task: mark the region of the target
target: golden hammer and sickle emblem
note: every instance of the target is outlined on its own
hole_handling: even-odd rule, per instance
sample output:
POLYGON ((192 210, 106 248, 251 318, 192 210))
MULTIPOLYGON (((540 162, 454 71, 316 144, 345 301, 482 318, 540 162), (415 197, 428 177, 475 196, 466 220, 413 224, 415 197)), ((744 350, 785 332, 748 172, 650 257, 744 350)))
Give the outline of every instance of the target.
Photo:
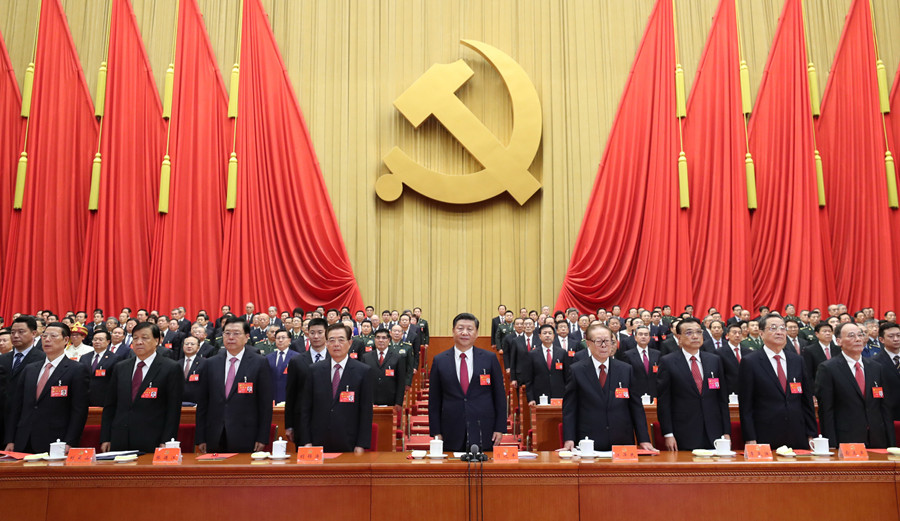
POLYGON ((522 67, 506 54, 492 46, 474 40, 461 40, 462 44, 476 51, 496 69, 504 81, 510 96, 513 115, 513 127, 508 145, 504 146, 497 138, 454 93, 474 75, 473 70, 461 59, 449 64, 434 64, 394 101, 394 105, 417 129, 432 113, 441 123, 484 167, 481 171, 465 175, 448 175, 427 168, 417 163, 396 146, 383 159, 391 173, 380 177, 375 185, 377 196, 386 201, 393 201, 400 197, 404 184, 423 195, 446 203, 465 204, 483 201, 507 191, 522 206, 542 185, 528 171, 540 145, 542 126, 541 104, 536 90, 522 67))

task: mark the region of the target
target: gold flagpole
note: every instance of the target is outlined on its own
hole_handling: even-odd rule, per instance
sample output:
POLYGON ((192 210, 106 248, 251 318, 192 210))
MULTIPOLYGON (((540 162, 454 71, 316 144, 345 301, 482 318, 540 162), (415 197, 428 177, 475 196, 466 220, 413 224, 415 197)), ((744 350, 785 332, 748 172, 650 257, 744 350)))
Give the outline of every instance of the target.
POLYGON ((683 120, 686 115, 686 103, 684 77, 684 71, 679 61, 678 42, 678 31, 675 0, 672 0, 674 45, 676 66, 675 73, 676 101, 676 117, 678 121, 678 129, 680 150, 677 162, 679 193, 679 203, 681 209, 688 209, 690 205, 688 177, 688 170, 683 141, 683 120))
POLYGON ((26 119, 22 149, 18 163, 14 193, 13 209, 18 211, 22 209, 27 171, 27 146, 28 134, 30 126, 30 115, 34 77, 36 54, 36 49, 40 27, 40 23, 42 7, 42 1, 38 1, 38 12, 32 51, 31 60, 26 69, 23 88, 22 103, 20 115, 26 119))
POLYGON ((181 0, 176 3, 175 24, 175 28, 172 47, 172 58, 166 72, 164 88, 163 107, 163 112, 162 116, 166 123, 166 151, 162 162, 160 174, 160 187, 158 213, 167 214, 169 209, 171 166, 171 159, 169 153, 171 130, 171 118, 173 98, 174 80, 175 70, 177 55, 177 47, 181 0))
POLYGON ((745 173, 747 193, 747 204, 748 210, 754 210, 758 208, 755 171, 755 167, 749 145, 749 136, 748 123, 752 108, 749 75, 749 69, 743 55, 739 0, 735 0, 735 16, 739 58, 739 68, 743 122, 745 137, 745 173))
POLYGON ((242 40, 242 31, 244 8, 244 0, 240 4, 239 28, 237 41, 236 60, 232 70, 230 86, 228 112, 228 117, 234 119, 232 151, 229 160, 227 174, 226 199, 226 210, 234 210, 236 206, 237 184, 237 173, 238 161, 236 151, 237 120, 238 114, 238 93, 240 78, 241 48, 242 40))
POLYGON ((95 106, 95 116, 98 117, 100 123, 98 137, 97 151, 93 160, 92 167, 89 201, 88 207, 89 211, 97 211, 99 207, 99 198, 100 178, 102 166, 102 160, 101 149, 103 126, 105 114, 106 78, 108 69, 107 64, 108 59, 111 35, 111 23, 114 0, 110 0, 108 11, 107 29, 104 54, 104 59, 99 67, 95 106))

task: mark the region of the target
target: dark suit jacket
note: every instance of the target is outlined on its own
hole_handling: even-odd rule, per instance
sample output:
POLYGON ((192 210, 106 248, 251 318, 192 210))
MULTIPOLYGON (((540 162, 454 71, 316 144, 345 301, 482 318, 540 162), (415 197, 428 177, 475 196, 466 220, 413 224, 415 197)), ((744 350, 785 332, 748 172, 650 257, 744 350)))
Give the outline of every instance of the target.
MULTIPOLYGON (((197 404, 201 390, 200 370, 208 360, 198 354, 193 359, 189 373, 184 385, 183 402, 197 404), (193 377, 194 381, 190 381, 193 377)), ((179 361, 183 375, 184 359, 179 361)))
POLYGON ((496 336, 497 330, 501 322, 505 320, 505 316, 503 319, 499 316, 494 316, 491 323, 491 335, 490 337, 492 345, 496 336))
MULTIPOLYGON (((806 346, 802 353, 804 364, 804 368, 807 374, 807 378, 812 382, 816 382, 817 371, 820 365, 827 360, 825 353, 817 339, 815 342, 806 346)), ((831 358, 834 358, 841 353, 841 348, 832 342, 830 349, 831 358)))
POLYGON ((352 452, 355 447, 370 448, 373 412, 374 372, 368 365, 348 357, 344 359, 337 394, 332 394, 332 382, 331 359, 322 361, 309 367, 309 376, 305 380, 300 409, 300 416, 298 446, 311 443, 315 446, 322 446, 325 452, 352 452), (343 402, 339 399, 342 392, 354 392, 353 401, 343 402))
POLYGON ((886 398, 874 398, 873 388, 885 385, 881 364, 870 359, 860 357, 865 377, 865 394, 861 392, 854 373, 843 356, 838 356, 820 365, 816 379, 816 395, 818 402, 818 412, 822 435, 829 439, 830 447, 836 447, 841 443, 865 443, 867 448, 885 448, 895 445, 895 432, 890 404, 886 398))
POLYGON ((502 341, 502 345, 497 347, 503 350, 503 357, 504 369, 510 369, 510 375, 512 379, 516 379, 511 369, 512 367, 513 354, 516 349, 516 340, 519 336, 514 331, 504 337, 502 341))
POLYGON ((87 417, 89 402, 89 384, 88 371, 80 364, 63 356, 59 364, 51 374, 39 397, 36 397, 38 379, 43 366, 42 362, 34 363, 25 368, 17 382, 19 400, 11 405, 10 424, 6 426, 6 441, 15 445, 15 451, 23 452, 28 445, 35 453, 48 452, 50 444, 59 439, 73 447, 78 446, 87 417), (66 386, 66 397, 51 397, 52 386, 66 386))
POLYGON ((286 349, 283 363, 278 365, 278 361, 279 351, 277 350, 265 356, 266 358, 272 379, 271 380, 273 384, 273 398, 276 404, 285 401, 287 377, 287 369, 291 359, 300 354, 290 349, 286 349))
POLYGON ((527 354, 523 361, 522 374, 522 380, 518 383, 527 385, 526 392, 528 401, 538 401, 541 395, 547 395, 548 399, 563 398, 565 391, 565 384, 568 377, 569 368, 571 363, 566 351, 559 347, 552 346, 552 353, 551 366, 548 370, 543 344, 527 354), (557 363, 562 364, 562 369, 557 369, 557 363))
POLYGON ((134 357, 123 361, 114 367, 106 404, 103 410, 101 428, 101 442, 111 442, 111 450, 137 450, 151 454, 160 444, 177 437, 180 418, 184 381, 182 369, 177 362, 164 356, 161 352, 166 348, 159 348, 153 363, 150 365, 133 401, 131 389, 132 378, 138 359, 134 357), (142 398, 142 394, 152 384, 157 390, 157 398, 142 398))
MULTIPOLYGON (((206 339, 200 346, 198 353, 199 356, 203 358, 210 358, 214 356, 219 352, 220 348, 215 345, 211 342, 206 339)), ((183 351, 179 359, 183 361, 184 355, 183 351)))
POLYGON ((405 384, 407 371, 406 358, 400 355, 396 349, 389 347, 386 351, 382 365, 378 366, 378 352, 377 348, 361 355, 361 361, 370 367, 375 375, 373 400, 375 405, 391 406, 396 405, 402 405, 405 391, 405 384), (389 370, 393 371, 392 377, 385 374, 389 370))
MULTIPOLYGON (((526 340, 527 334, 525 333, 521 336, 514 339, 515 347, 511 354, 511 363, 512 365, 510 375, 513 380, 518 380, 522 377, 520 365, 519 361, 524 359, 528 352, 526 340)), ((536 332, 532 332, 531 348, 541 345, 540 337, 536 332)))
MULTIPOLYGON (((312 351, 301 351, 299 355, 292 358, 288 365, 288 373, 286 381, 285 394, 285 429, 297 429, 300 425, 300 418, 302 395, 305 383, 309 373, 309 367, 313 364, 312 351)), ((330 355, 326 348, 324 351, 324 360, 331 360, 330 355)), ((295 432, 295 441, 299 435, 299 432, 295 432)))
POLYGON ((702 366, 702 392, 698 391, 689 365, 682 352, 675 352, 661 358, 659 368, 659 386, 658 415, 662 434, 674 434, 679 450, 712 449, 714 440, 731 433, 730 416, 728 406, 728 391, 720 358, 714 354, 700 351, 698 355, 702 366), (719 389, 710 388, 709 381, 714 378, 719 379, 719 389))
POLYGON ((605 386, 602 389, 591 357, 571 366, 571 377, 567 383, 563 404, 563 440, 576 442, 587 437, 594 441, 596 451, 610 451, 612 445, 633 445, 636 437, 639 443, 650 441, 644 410, 639 396, 632 387, 634 381, 632 368, 629 364, 611 358, 605 386), (629 389, 629 398, 615 398, 615 389, 621 387, 629 389))
POLYGON ((182 345, 186 335, 178 330, 175 331, 167 330, 161 345, 166 349, 168 357, 174 360, 178 360, 182 358, 182 345))
POLYGON ((44 361, 46 357, 42 350, 40 340, 37 345, 31 349, 13 373, 12 369, 12 365, 14 361, 15 349, 0 356, 0 367, 5 371, 6 377, 6 392, 0 398, 0 402, 4 402, 3 406, 4 410, 3 422, 8 425, 11 421, 9 417, 9 413, 13 404, 20 399, 17 397, 18 385, 17 387, 18 379, 26 366, 32 363, 44 361))
POLYGON ((442 435, 445 451, 461 451, 474 443, 483 448, 492 448, 492 432, 506 433, 507 410, 503 376, 498 360, 493 353, 474 347, 469 350, 467 365, 472 379, 464 395, 456 372, 455 347, 434 356, 430 375, 429 406, 429 424, 431 436, 442 435), (480 375, 489 375, 490 385, 482 385, 480 375))
POLYGON ((624 361, 632 366, 633 370, 634 380, 633 387, 639 398, 646 393, 652 398, 656 398, 658 394, 657 388, 658 372, 653 369, 658 369, 660 357, 659 351, 654 349, 647 349, 650 369, 649 373, 645 370, 642 357, 639 350, 635 348, 626 353, 624 361))
POLYGON ((882 374, 885 397, 888 401, 888 404, 891 408, 894 421, 900 421, 900 374, 894 365, 892 359, 893 355, 884 349, 871 359, 882 365, 882 374))
POLYGON ((97 366, 96 370, 92 370, 92 364, 94 353, 87 353, 80 358, 79 362, 85 367, 88 372, 90 380, 89 389, 89 402, 90 406, 101 407, 106 403, 106 398, 110 382, 112 378, 112 368, 122 360, 118 356, 113 354, 107 349, 101 356, 97 366))
POLYGON ((186 337, 191 334, 191 321, 185 318, 178 321, 179 327, 178 331, 182 333, 186 337))
POLYGON ((739 371, 739 398, 742 433, 745 441, 754 440, 763 444, 767 443, 776 448, 782 445, 794 448, 808 448, 808 437, 815 437, 817 432, 813 402, 813 384, 806 376, 801 357, 787 350, 782 351, 786 358, 788 390, 783 389, 764 349, 759 349, 742 358, 739 371), (801 393, 791 393, 790 386, 791 381, 801 383, 801 393))
POLYGON ((680 346, 676 343, 674 335, 669 335, 665 340, 661 342, 659 350, 661 356, 665 356, 670 353, 680 351, 680 346))
POLYGON ((265 358, 245 348, 229 395, 225 394, 227 350, 204 362, 200 374, 201 390, 197 404, 195 441, 197 445, 206 443, 208 452, 254 452, 254 441, 268 445, 271 431, 273 390, 270 368, 265 358), (240 393, 239 386, 243 383, 252 384, 252 392, 240 393), (226 438, 227 446, 221 444, 223 432, 226 438))
MULTIPOLYGON (((739 371, 740 365, 731 346, 725 339, 720 350, 716 352, 722 362, 728 393, 738 393, 739 385, 739 371)), ((748 355, 753 352, 751 349, 739 345, 741 357, 741 362, 748 355)))

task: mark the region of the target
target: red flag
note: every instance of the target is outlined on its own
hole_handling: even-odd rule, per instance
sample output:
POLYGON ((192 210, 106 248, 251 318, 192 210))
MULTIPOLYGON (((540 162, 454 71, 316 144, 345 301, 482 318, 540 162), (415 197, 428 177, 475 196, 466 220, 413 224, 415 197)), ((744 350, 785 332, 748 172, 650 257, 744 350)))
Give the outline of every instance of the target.
POLYGON ((352 309, 363 309, 362 299, 307 129, 265 14, 258 0, 248 0, 244 2, 240 82, 237 125, 238 184, 236 209, 226 215, 222 275, 221 302, 237 306, 248 300, 255 301, 260 308, 274 304, 280 308, 347 305, 352 309))
POLYGON ((870 306, 883 313, 896 303, 892 256, 883 253, 882 249, 890 251, 892 244, 886 177, 884 171, 885 136, 880 107, 869 0, 854 0, 845 24, 823 98, 821 114, 816 126, 818 145, 822 154, 827 206, 833 252, 837 300, 854 309, 870 306))
POLYGON ((167 310, 184 305, 192 316, 199 309, 218 309, 219 280, 225 213, 225 179, 232 138, 232 125, 227 116, 227 96, 196 0, 182 0, 179 14, 169 152, 172 164, 169 213, 160 216, 154 243, 150 283, 152 308, 167 310))
POLYGON ((113 314, 123 307, 146 307, 149 303, 149 277, 152 248, 160 246, 154 243, 159 184, 159 168, 164 151, 165 133, 159 96, 129 0, 114 0, 110 33, 106 101, 101 140, 102 165, 98 210, 90 215, 87 229, 85 260, 79 285, 78 302, 82 309, 98 307, 113 314))
POLYGON ((752 272, 754 303, 781 310, 789 302, 801 308, 824 307, 832 301, 834 281, 826 212, 818 206, 813 137, 813 125, 809 96, 801 0, 786 0, 766 66, 749 128, 750 147, 756 163, 758 207, 751 217, 752 272))
POLYGON ((33 313, 40 308, 47 308, 59 313, 74 309, 85 244, 84 231, 88 216, 87 208, 92 159, 97 147, 97 123, 78 57, 59 0, 44 0, 41 5, 27 152, 29 158, 22 210, 14 212, 10 224, 0 305, 0 315, 8 317, 14 312, 33 313))
POLYGON ((20 117, 21 96, 4 41, 0 35, 0 133, 4 138, 0 143, 0 280, 2 280, 5 256, 13 205, 14 192, 18 158, 22 150, 23 143, 24 119, 20 117))
POLYGON ((675 101, 675 58, 672 1, 657 1, 638 51, 616 115, 565 279, 555 309, 574 307, 586 311, 618 304, 624 307, 670 304, 679 307, 691 302, 690 258, 684 244, 690 240, 686 233, 688 221, 686 213, 680 210, 677 165, 679 151, 675 101))
MULTIPOLYGON (((899 67, 892 83, 892 89, 890 95, 890 104, 891 112, 885 115, 886 130, 888 135, 891 150, 895 165, 895 179, 900 167, 900 160, 898 156, 900 152, 900 69, 899 67)), ((894 210, 889 213, 892 233, 892 250, 889 252, 885 250, 880 253, 884 254, 891 254, 895 266, 894 273, 900 272, 900 223, 900 211, 894 210)), ((900 309, 900 276, 894 276, 894 292, 895 298, 892 310, 896 312, 900 309)), ((882 314, 888 310, 877 310, 882 314)), ((900 181, 897 186, 900 187, 900 181)))
POLYGON ((716 14, 691 92, 684 129, 684 146, 688 161, 692 189, 691 206, 689 213, 694 302, 697 309, 704 310, 711 306, 727 311, 735 302, 748 307, 751 303, 752 291, 750 277, 750 216, 748 212, 745 162, 746 140, 741 98, 738 39, 734 0, 722 0, 716 14))

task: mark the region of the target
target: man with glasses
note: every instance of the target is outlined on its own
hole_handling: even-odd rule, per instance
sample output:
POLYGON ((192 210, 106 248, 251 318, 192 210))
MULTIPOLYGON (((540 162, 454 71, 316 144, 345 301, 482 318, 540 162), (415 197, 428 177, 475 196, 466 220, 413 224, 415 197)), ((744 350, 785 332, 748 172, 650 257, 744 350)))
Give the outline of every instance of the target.
POLYGON ((632 445, 636 437, 642 449, 655 450, 650 442, 645 413, 639 396, 633 387, 633 370, 629 364, 610 358, 615 346, 610 328, 596 322, 587 329, 586 336, 590 357, 572 365, 563 400, 563 436, 565 449, 572 450, 577 440, 588 438, 594 441, 595 450, 609 451, 612 445, 632 445))
POLYGON ((884 390, 885 379, 882 374, 882 365, 863 356, 867 335, 858 324, 847 323, 838 325, 835 332, 835 340, 843 353, 820 365, 816 378, 816 394, 822 435, 829 439, 830 447, 836 447, 841 443, 864 443, 867 448, 887 448, 895 445, 895 433, 891 411, 884 390))
POLYGON ((807 377, 802 358, 790 350, 786 350, 787 337, 784 319, 776 313, 770 313, 759 318, 758 325, 762 332, 763 348, 744 357, 739 368, 739 398, 741 425, 744 441, 748 444, 762 443, 769 444, 774 448, 784 445, 793 448, 806 448, 810 439, 817 435, 812 387, 813 383, 807 377))
POLYGON ((453 320, 453 330, 454 347, 435 356, 432 365, 430 376, 429 407, 429 426, 431 435, 444 441, 444 449, 448 451, 461 451, 470 449, 472 445, 489 450, 500 442, 506 430, 507 412, 503 374, 497 357, 491 352, 474 347, 478 335, 479 321, 472 313, 460 313, 453 320))

